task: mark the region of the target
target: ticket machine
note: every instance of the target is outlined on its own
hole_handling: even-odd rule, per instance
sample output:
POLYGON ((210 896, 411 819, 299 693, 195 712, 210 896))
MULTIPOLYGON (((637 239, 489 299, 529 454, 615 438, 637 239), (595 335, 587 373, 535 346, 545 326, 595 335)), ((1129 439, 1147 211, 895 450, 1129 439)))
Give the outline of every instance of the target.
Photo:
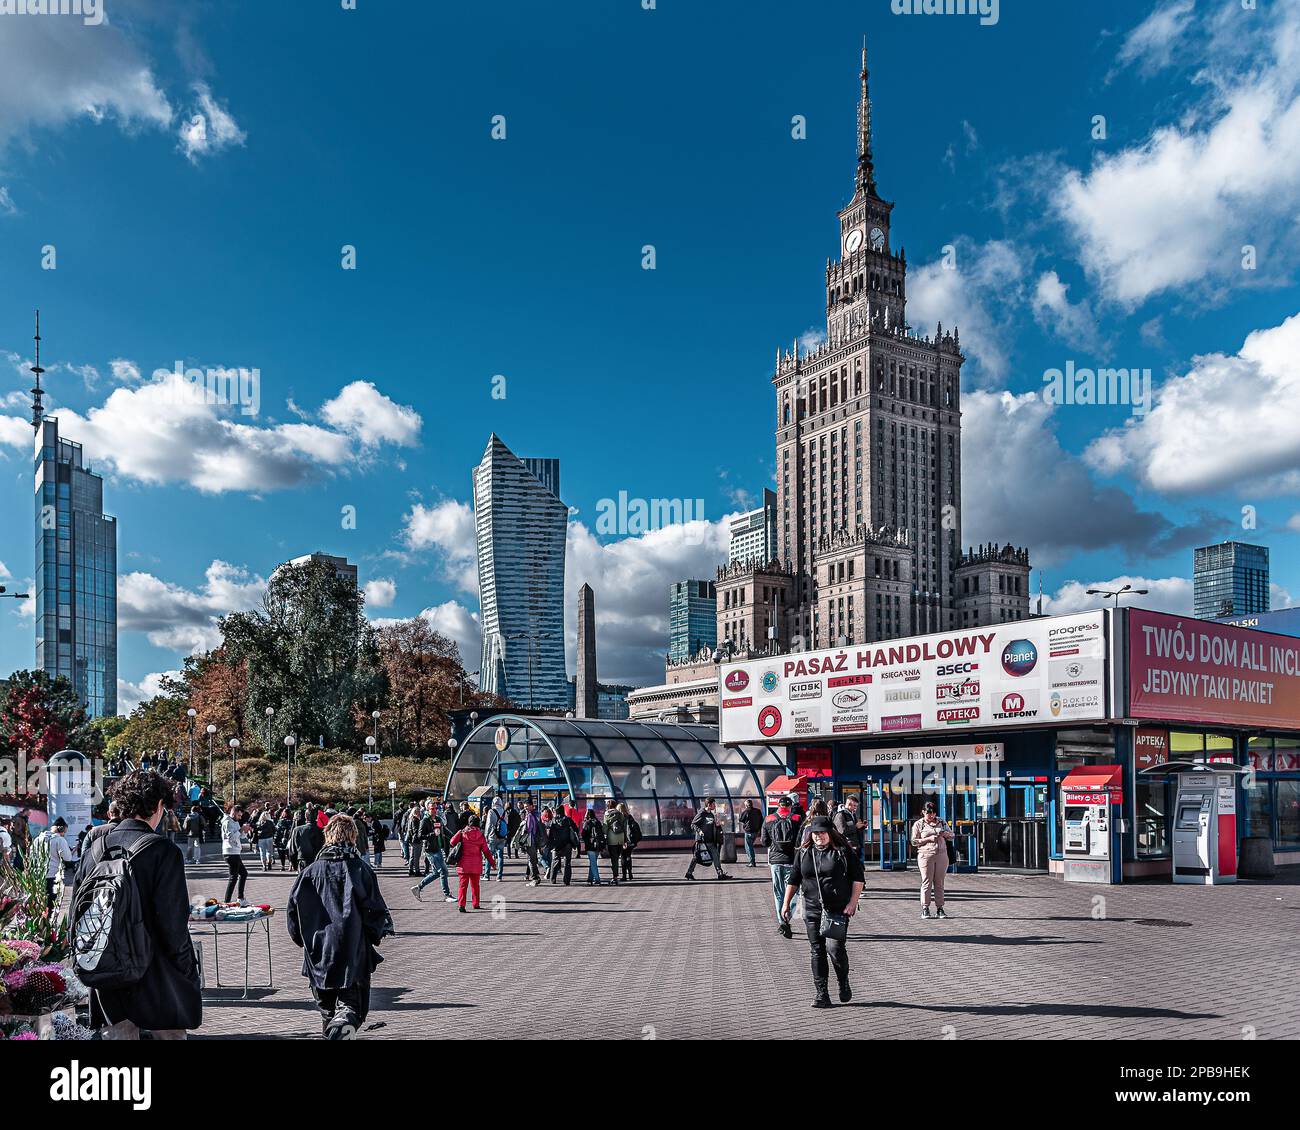
POLYGON ((1122 768, 1117 765, 1090 765, 1075 767, 1061 782, 1064 836, 1064 879, 1070 882, 1112 884, 1121 882, 1121 862, 1120 839, 1122 796, 1122 768))
POLYGON ((1174 883, 1215 884, 1236 882, 1237 871, 1236 792, 1235 772, 1183 772, 1178 775, 1173 836, 1173 879, 1174 883))

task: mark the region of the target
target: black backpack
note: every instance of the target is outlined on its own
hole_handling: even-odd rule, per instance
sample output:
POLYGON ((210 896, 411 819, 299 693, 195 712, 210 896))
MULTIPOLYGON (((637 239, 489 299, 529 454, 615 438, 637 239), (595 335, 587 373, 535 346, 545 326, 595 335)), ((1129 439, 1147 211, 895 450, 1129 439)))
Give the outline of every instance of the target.
POLYGON ((772 844, 788 851, 794 851, 795 827, 791 817, 777 817, 772 823, 770 837, 772 844))
POLYGON ((143 899, 133 871, 134 858, 158 836, 144 835, 130 849, 106 843, 100 855, 86 871, 78 887, 71 913, 70 939, 74 956, 74 969, 83 983, 92 988, 111 989, 134 985, 145 976, 153 957, 153 941, 145 927, 143 899))

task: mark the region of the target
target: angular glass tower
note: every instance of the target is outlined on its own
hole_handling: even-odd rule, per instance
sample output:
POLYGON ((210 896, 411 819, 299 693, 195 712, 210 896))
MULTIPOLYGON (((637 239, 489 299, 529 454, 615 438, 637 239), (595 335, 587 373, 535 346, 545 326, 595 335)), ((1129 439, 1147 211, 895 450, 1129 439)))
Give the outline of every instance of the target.
POLYGON ((565 663, 563 613, 565 556, 568 508, 559 498, 559 461, 554 459, 520 459, 493 433, 480 463, 472 472, 482 644, 480 687, 509 699, 521 708, 568 709, 570 692, 565 663))
POLYGON ((1225 542, 1194 549, 1194 615, 1199 618, 1254 614, 1270 611, 1269 569, 1269 551, 1267 547, 1237 542, 1225 542))
POLYGON ((717 596, 714 582, 705 580, 685 580, 671 583, 669 617, 670 638, 668 654, 668 662, 679 662, 695 656, 704 648, 714 649, 717 645, 717 596))
POLYGON ((83 466, 82 445, 60 438, 57 418, 38 418, 35 436, 35 595, 36 667, 53 676, 67 676, 92 718, 117 713, 116 519, 103 513, 103 479, 83 466))

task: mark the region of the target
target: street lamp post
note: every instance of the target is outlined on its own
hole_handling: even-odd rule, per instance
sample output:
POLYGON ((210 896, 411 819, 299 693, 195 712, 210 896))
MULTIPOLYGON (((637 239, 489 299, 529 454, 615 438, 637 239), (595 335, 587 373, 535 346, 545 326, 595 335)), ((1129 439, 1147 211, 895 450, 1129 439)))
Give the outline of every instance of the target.
MULTIPOLYGON (((373 763, 368 760, 367 765, 368 787, 368 808, 373 808, 373 763)), ((372 735, 367 735, 365 742, 369 753, 373 753, 376 748, 376 738, 372 735)))
POLYGON ((293 750, 296 740, 294 735, 290 734, 285 736, 284 740, 284 744, 286 748, 286 806, 291 806, 292 768, 292 762, 293 750))
POLYGON ((211 789, 214 784, 214 741, 217 728, 214 724, 210 724, 205 728, 209 738, 209 757, 208 774, 209 788, 211 789))
POLYGON ((191 776, 194 771, 194 756, 193 745, 197 711, 192 707, 187 710, 188 728, 188 771, 191 776))
POLYGON ((267 706, 264 711, 266 722, 264 749, 267 757, 270 755, 271 743, 271 733, 272 721, 275 711, 273 707, 267 706))
POLYGON ((237 802, 237 751, 240 746, 240 742, 238 738, 231 738, 229 742, 232 758, 232 783, 231 800, 232 804, 237 802))
POLYGON ((1115 602, 1113 606, 1117 611, 1121 595, 1146 595, 1149 590, 1145 589, 1133 589, 1131 584, 1126 584, 1117 590, 1097 589, 1086 589, 1087 595, 1101 595, 1105 598, 1113 598, 1115 602))

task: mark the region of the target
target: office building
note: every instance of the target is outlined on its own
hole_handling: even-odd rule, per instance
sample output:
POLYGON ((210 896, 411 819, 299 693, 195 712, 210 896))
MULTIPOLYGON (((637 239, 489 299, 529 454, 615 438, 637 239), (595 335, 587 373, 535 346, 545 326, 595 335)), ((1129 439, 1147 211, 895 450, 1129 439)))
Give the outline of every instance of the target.
POLYGON ((702 650, 716 648, 718 612, 716 589, 713 582, 705 580, 683 580, 670 584, 669 623, 670 633, 668 655, 669 662, 679 662, 696 655, 702 650))
POLYGON ((1269 571, 1269 549, 1263 546, 1229 541, 1194 549, 1194 615, 1199 618, 1242 616, 1270 611, 1269 571))
POLYGON ((730 524, 730 537, 728 563, 746 562, 764 565, 777 558, 777 497, 774 491, 766 488, 763 492, 763 505, 733 518, 730 524))

